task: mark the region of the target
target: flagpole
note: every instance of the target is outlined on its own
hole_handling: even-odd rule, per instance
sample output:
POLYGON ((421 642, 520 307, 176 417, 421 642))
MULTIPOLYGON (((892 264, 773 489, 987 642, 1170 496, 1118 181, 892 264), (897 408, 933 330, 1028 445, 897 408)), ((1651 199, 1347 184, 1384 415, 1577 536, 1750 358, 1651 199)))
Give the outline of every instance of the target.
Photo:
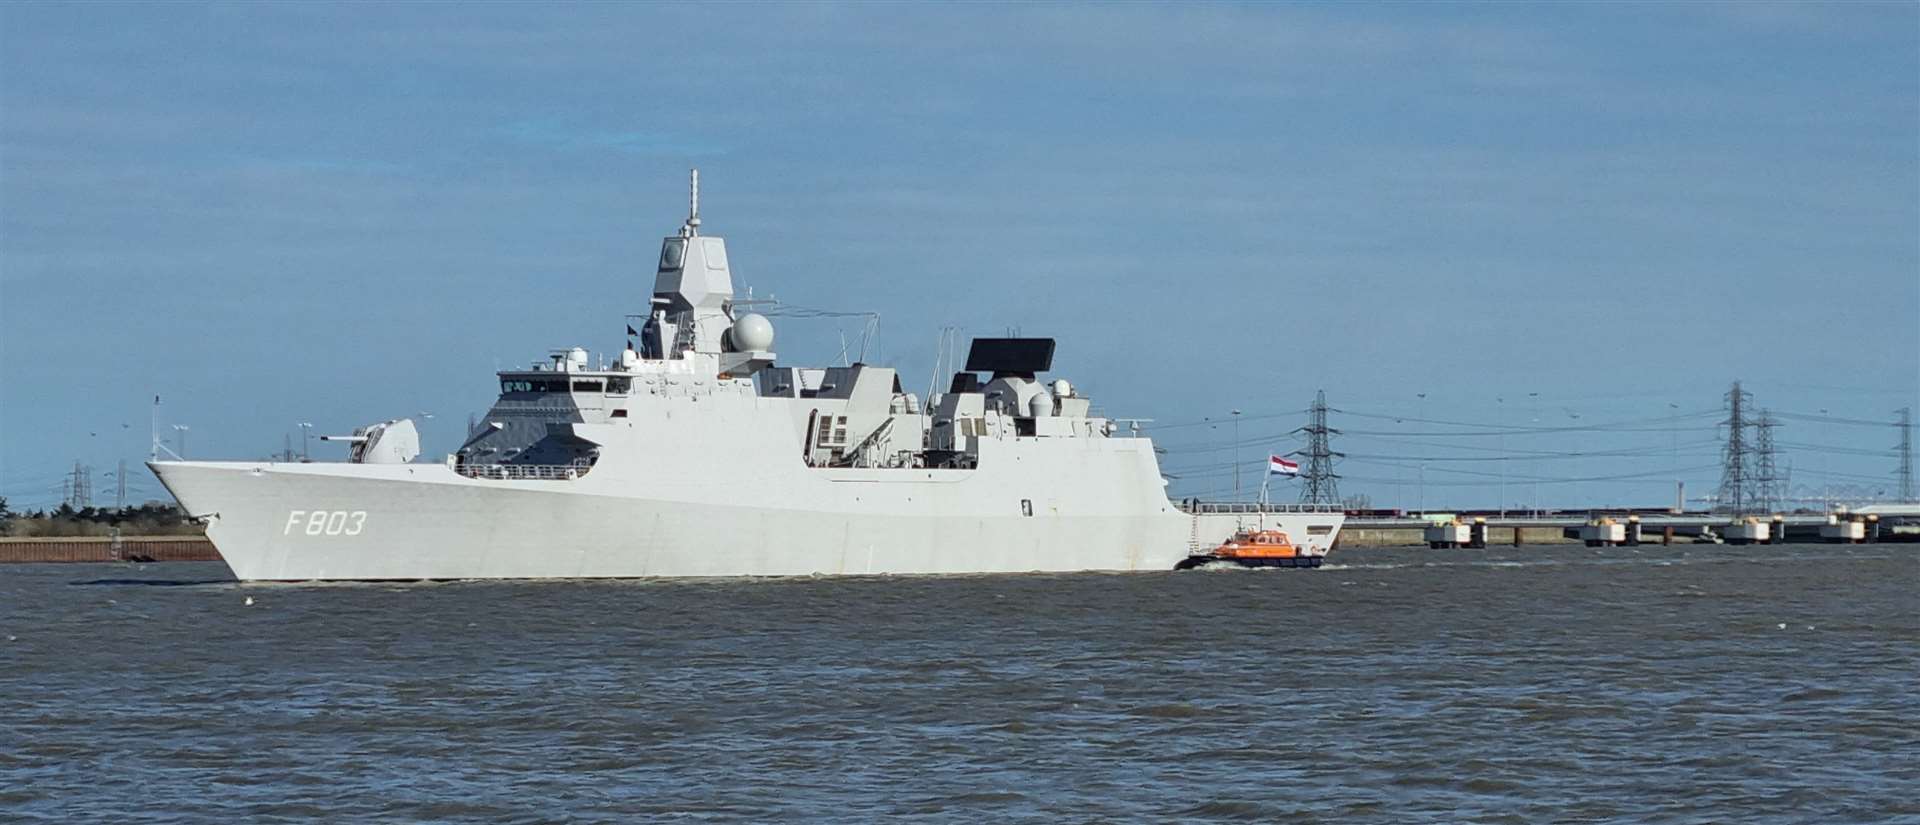
POLYGON ((1262 481, 1259 492, 1258 519, 1259 529, 1263 531, 1266 529, 1265 522, 1265 517, 1267 513, 1269 500, 1269 488, 1273 472, 1273 461, 1270 453, 1269 458, 1262 474, 1262 481))

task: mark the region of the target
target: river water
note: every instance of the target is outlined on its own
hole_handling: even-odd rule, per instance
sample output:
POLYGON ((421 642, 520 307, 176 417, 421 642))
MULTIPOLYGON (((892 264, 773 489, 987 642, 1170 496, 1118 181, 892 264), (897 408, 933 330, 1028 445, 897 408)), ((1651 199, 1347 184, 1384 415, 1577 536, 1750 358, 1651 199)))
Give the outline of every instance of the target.
POLYGON ((1920 546, 1832 546, 1338 550, 1325 569, 1101 575, 756 580, 238 586, 218 564, 0 566, 0 820, 60 822, 483 821, 1173 821, 1514 822, 1920 822, 1920 546))

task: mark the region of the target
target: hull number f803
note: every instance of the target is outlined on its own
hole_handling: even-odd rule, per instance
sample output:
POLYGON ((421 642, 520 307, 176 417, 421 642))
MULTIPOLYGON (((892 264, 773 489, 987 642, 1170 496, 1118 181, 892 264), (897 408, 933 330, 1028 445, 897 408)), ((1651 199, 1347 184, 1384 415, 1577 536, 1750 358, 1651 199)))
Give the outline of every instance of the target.
POLYGON ((311 511, 293 510, 288 516, 282 535, 301 533, 308 536, 355 536, 361 533, 367 515, 366 511, 322 510, 311 511))

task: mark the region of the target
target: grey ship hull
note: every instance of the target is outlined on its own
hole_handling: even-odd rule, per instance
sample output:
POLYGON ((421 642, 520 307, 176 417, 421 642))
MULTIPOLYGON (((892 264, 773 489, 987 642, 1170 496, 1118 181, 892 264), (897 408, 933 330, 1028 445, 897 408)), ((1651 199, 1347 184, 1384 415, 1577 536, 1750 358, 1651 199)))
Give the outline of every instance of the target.
MULTIPOLYGON (((207 519, 209 536, 237 578, 245 581, 778 576, 825 574, 923 574, 1172 570, 1195 548, 1215 544, 1255 517, 1188 514, 1163 502, 1151 508, 1080 508, 1085 499, 1043 501, 1042 510, 1030 517, 993 477, 908 484, 857 479, 819 482, 818 496, 796 495, 786 502, 577 489, 587 481, 505 481, 468 479, 441 465, 284 464, 235 462, 154 462, 153 470, 191 513, 207 519)), ((1263 523, 1308 539, 1304 543, 1323 549, 1332 542, 1342 517, 1336 513, 1265 514, 1263 523)))

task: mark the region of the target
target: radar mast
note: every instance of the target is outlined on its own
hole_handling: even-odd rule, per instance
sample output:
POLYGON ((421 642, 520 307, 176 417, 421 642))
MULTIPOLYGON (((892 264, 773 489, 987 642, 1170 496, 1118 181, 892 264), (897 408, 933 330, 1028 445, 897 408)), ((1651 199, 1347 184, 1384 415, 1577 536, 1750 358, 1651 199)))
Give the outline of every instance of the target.
POLYGON ((689 215, 681 231, 681 236, 689 238, 697 236, 700 224, 699 211, 699 173, 697 168, 692 168, 690 172, 690 198, 689 215))

